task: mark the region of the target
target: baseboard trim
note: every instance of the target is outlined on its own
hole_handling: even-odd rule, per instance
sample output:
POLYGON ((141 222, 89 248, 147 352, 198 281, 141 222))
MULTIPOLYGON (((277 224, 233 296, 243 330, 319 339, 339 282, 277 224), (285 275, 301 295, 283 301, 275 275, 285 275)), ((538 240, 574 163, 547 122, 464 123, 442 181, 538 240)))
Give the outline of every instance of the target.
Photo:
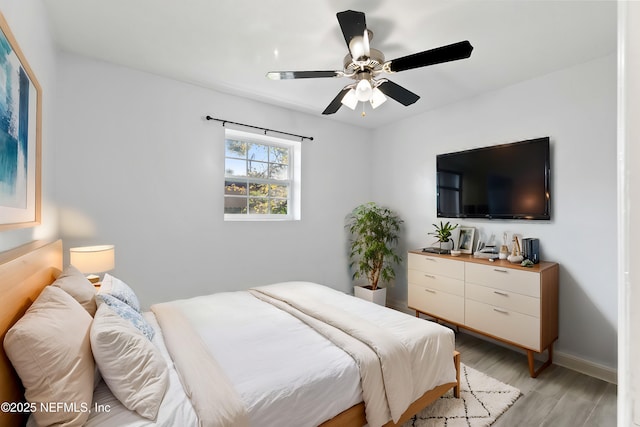
MULTIPOLYGON (((553 355, 553 363, 555 364, 578 372, 613 384, 617 384, 617 369, 612 368, 590 361, 581 358, 570 354, 554 350, 553 355)), ((409 314, 415 315, 414 311, 408 308, 406 302, 391 299, 387 298, 387 307, 409 314)), ((486 339, 499 345, 515 349, 514 347, 502 343, 480 335, 472 333, 469 331, 463 331, 482 339, 486 339)))
POLYGON ((553 363, 558 365, 610 383, 617 384, 617 369, 612 368, 565 353, 556 351, 554 351, 553 363))

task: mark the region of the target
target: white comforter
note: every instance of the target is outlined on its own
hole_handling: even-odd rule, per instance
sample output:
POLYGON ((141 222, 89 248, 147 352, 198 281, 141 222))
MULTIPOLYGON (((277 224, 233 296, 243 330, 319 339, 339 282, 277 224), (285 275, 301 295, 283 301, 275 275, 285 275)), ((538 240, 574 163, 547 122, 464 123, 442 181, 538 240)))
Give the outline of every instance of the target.
MULTIPOLYGON (((247 292, 229 292, 176 301, 169 303, 173 308, 178 308, 200 335, 203 341, 238 393, 248 412, 251 425, 256 427, 283 426, 283 419, 297 426, 315 426, 362 401, 358 369, 352 358, 296 318, 254 297, 247 292)), ((155 305, 156 314, 160 312, 155 305)))
POLYGON ((361 301, 329 288, 310 282, 289 282, 255 288, 250 290, 255 296, 279 307, 302 320, 352 356, 359 367, 367 420, 369 425, 375 427, 385 425, 391 418, 396 424, 412 402, 428 390, 440 384, 455 381, 455 369, 452 364, 453 344, 453 333, 449 330, 391 310, 361 301), (437 375, 429 378, 429 372, 437 375), (434 365, 441 367, 434 371, 434 365), (425 376, 428 381, 422 382, 425 376))

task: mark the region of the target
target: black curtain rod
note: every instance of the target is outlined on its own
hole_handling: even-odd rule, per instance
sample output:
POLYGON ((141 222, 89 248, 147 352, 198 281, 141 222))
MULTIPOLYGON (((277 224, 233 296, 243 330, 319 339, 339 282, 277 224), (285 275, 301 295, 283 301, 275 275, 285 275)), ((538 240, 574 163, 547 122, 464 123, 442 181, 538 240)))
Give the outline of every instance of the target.
POLYGON ((294 137, 301 138, 301 140, 307 139, 313 142, 314 138, 312 137, 304 136, 290 133, 271 129, 259 127, 251 125, 220 119, 212 117, 208 115, 206 117, 207 120, 212 120, 222 122, 224 127, 226 123, 242 126, 250 128, 257 129, 264 131, 265 136, 267 132, 277 133, 294 137))

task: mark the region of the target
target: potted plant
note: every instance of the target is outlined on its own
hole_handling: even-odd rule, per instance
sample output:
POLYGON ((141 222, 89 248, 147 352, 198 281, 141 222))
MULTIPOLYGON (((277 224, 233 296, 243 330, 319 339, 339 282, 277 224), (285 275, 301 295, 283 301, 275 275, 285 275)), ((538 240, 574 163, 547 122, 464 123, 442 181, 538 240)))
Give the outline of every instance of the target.
POLYGON ((443 249, 442 246, 443 243, 452 242, 451 249, 453 249, 454 248, 452 235, 452 231, 458 227, 458 224, 453 225, 448 222, 445 224, 441 221, 439 226, 436 224, 431 224, 435 227, 435 231, 427 234, 431 235, 436 236, 437 240, 439 244, 439 253, 449 253, 450 249, 443 249))
POLYGON ((379 287, 382 283, 387 282, 395 278, 395 273, 393 266, 401 261, 401 257, 394 252, 399 238, 400 226, 403 222, 394 212, 387 208, 382 207, 373 202, 369 202, 356 207, 347 217, 346 227, 351 235, 350 250, 350 267, 353 271, 353 279, 364 278, 368 280, 368 286, 354 286, 354 292, 356 296, 384 305, 386 301, 386 288, 379 287))

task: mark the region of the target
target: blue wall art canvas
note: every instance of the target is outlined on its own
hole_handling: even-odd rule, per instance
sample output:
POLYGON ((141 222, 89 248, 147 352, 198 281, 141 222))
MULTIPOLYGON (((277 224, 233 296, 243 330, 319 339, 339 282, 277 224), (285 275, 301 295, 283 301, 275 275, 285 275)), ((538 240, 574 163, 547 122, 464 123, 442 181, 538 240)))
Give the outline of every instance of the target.
POLYGON ((32 226, 39 222, 40 196, 40 102, 41 90, 32 72, 16 42, 4 18, 0 14, 0 193, 0 230, 8 228, 32 226))

